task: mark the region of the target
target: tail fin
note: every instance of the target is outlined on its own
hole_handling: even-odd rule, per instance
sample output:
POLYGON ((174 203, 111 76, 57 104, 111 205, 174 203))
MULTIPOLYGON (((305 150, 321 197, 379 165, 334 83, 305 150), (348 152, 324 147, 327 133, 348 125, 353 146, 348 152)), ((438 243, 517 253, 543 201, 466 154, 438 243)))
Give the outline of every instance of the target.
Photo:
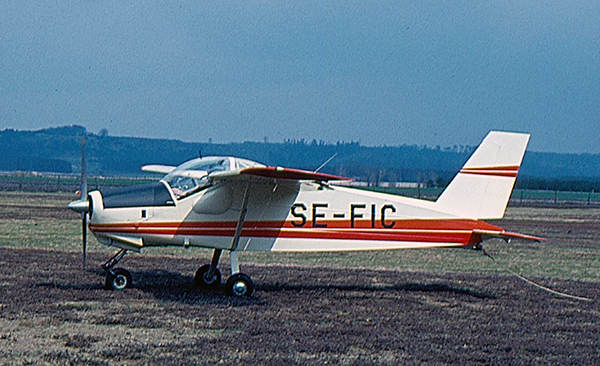
POLYGON ((491 131, 486 137, 464 166, 437 200, 436 205, 440 210, 463 217, 482 219, 499 219, 503 217, 507 205, 529 140, 530 134, 491 131))

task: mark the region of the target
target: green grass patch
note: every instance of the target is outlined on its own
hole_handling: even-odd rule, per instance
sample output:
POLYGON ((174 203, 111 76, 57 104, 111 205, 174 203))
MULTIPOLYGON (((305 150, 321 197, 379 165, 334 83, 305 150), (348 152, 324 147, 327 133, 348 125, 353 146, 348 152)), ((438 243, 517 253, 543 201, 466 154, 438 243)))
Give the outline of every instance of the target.
MULTIPOLYGON (((66 251, 72 251, 81 250, 81 222, 70 220, 32 220, 0 220, 0 246, 5 247, 28 248, 39 248, 66 251)), ((89 241, 95 241, 94 238, 89 241)))

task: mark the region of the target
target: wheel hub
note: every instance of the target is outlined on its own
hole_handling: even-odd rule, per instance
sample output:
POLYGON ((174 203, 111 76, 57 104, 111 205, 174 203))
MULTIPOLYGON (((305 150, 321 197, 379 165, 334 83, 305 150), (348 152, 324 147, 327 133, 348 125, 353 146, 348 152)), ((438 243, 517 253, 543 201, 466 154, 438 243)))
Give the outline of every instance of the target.
POLYGON ((216 279, 216 275, 209 276, 208 272, 203 275, 203 279, 206 284, 209 285, 214 283, 216 279))
POLYGON ((245 282, 243 281, 237 281, 233 286, 233 291, 235 295, 240 296, 244 295, 247 291, 247 286, 245 282))
POLYGON ((122 275, 117 275, 114 281, 115 287, 120 288, 125 288, 127 281, 126 277, 122 275))

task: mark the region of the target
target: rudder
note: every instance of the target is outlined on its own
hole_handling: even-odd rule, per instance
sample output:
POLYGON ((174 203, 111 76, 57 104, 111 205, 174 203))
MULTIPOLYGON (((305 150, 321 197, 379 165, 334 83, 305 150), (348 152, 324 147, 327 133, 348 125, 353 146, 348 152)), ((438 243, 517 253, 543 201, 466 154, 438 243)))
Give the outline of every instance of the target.
POLYGON ((457 175, 436 201, 439 210, 462 217, 480 219, 499 219, 503 217, 509 199, 513 189, 520 166, 529 140, 530 134, 491 131, 486 137, 457 175))

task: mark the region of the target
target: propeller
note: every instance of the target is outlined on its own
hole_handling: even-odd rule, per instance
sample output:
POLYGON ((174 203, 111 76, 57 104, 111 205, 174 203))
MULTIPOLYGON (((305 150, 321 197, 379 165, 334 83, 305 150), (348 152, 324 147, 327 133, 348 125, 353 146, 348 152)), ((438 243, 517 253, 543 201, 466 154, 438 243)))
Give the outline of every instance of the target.
POLYGON ((85 146, 85 136, 83 136, 81 142, 81 195, 79 199, 68 204, 68 208, 74 211, 81 213, 82 221, 82 243, 83 265, 83 270, 87 269, 86 268, 87 244, 87 221, 90 210, 91 212, 90 202, 88 198, 87 176, 86 171, 85 146))
POLYGON ((90 205, 88 200, 86 167, 85 152, 85 136, 83 136, 81 142, 81 188, 80 190, 81 194, 80 199, 69 203, 68 208, 74 211, 81 213, 82 223, 82 243, 83 265, 83 270, 87 269, 86 268, 87 244, 87 217, 90 210, 90 205))
MULTIPOLYGON (((87 190, 88 192, 87 185, 86 166, 85 153, 85 134, 81 141, 81 201, 87 201, 87 190)), ((87 244, 87 210, 81 213, 82 219, 82 242, 83 264, 83 270, 87 269, 86 268, 87 244)))

